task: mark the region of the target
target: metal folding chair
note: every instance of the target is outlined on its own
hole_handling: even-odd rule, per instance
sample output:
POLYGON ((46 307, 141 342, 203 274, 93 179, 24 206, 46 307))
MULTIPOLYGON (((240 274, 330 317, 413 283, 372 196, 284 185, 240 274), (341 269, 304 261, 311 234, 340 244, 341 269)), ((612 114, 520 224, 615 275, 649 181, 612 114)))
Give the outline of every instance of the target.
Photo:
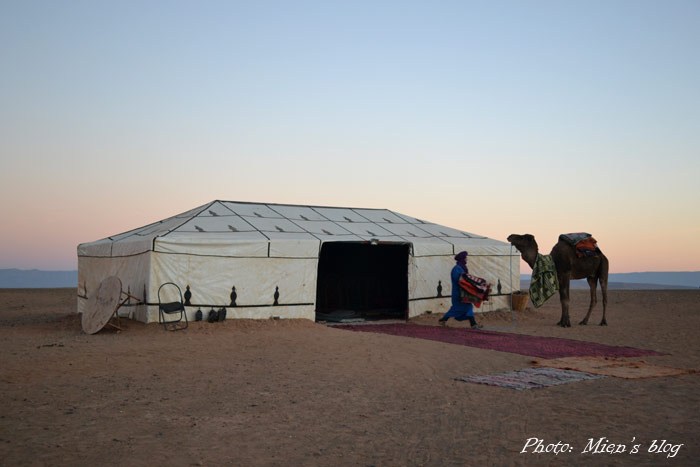
POLYGON ((166 330, 180 330, 188 328, 188 322, 181 289, 178 285, 172 282, 168 282, 161 285, 158 290, 159 310, 159 322, 163 324, 166 330), (180 301, 172 301, 164 302, 163 299, 167 296, 172 297, 174 289, 176 291, 180 301))

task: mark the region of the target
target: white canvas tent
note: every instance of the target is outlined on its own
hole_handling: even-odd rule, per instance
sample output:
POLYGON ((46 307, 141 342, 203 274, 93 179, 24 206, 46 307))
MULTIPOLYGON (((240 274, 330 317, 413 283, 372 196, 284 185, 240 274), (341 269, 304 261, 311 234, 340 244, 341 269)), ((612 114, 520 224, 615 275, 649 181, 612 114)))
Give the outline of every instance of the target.
POLYGON ((187 315, 191 321, 198 310, 227 308, 227 318, 304 318, 312 320, 338 312, 359 311, 366 317, 414 317, 429 311, 437 314, 446 311, 450 304, 450 270, 454 264, 453 255, 462 250, 468 250, 470 273, 488 279, 493 285, 493 294, 482 310, 510 309, 510 292, 519 290, 519 253, 507 243, 428 222, 388 210, 235 202, 217 200, 173 217, 130 231, 78 246, 78 312, 84 312, 88 298, 108 276, 118 276, 124 289, 136 297, 142 297, 145 304, 124 306, 132 317, 144 322, 158 322, 158 289, 164 283, 172 281, 191 294, 187 303, 187 315))

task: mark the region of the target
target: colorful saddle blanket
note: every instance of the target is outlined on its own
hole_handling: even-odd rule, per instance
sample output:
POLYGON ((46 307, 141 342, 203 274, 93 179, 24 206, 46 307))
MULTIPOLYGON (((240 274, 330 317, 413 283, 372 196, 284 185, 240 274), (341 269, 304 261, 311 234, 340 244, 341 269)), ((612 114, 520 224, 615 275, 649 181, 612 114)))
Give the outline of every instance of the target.
POLYGON ((477 308, 480 307, 482 302, 488 300, 491 288, 491 284, 484 279, 468 274, 462 274, 462 275, 459 281, 460 293, 460 298, 463 303, 473 303, 477 308))
POLYGON ((554 261, 551 255, 544 255, 538 254, 532 272, 531 281, 529 289, 530 299, 535 307, 538 308, 548 300, 553 295, 559 290, 559 285, 554 261))
POLYGON ((597 241, 588 233, 583 232, 579 233, 575 233, 561 234, 558 239, 564 241, 575 247, 576 251, 578 257, 589 256, 595 256, 597 253, 597 241))

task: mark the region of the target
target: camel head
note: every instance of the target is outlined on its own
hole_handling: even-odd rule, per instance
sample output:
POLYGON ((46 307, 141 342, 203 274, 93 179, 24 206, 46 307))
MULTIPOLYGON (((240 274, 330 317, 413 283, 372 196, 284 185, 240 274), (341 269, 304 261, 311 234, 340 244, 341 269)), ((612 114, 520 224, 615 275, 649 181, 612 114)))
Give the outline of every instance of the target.
POLYGON ((522 255, 523 259, 532 266, 533 265, 538 253, 538 246, 534 236, 530 234, 525 234, 521 235, 517 234, 512 234, 507 237, 507 241, 513 245, 522 255))
POLYGON ((533 249, 538 250, 538 246, 536 241, 533 235, 529 234, 525 234, 521 235, 517 234, 512 234, 507 237, 507 241, 517 248, 521 253, 523 249, 533 249))

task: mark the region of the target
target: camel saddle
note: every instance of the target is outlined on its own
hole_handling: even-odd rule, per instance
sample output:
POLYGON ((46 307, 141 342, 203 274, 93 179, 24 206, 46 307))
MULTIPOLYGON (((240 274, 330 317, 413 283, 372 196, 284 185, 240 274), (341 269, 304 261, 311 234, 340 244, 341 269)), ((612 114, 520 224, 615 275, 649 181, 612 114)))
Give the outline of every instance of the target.
POLYGON ((579 233, 572 233, 562 234, 558 237, 560 241, 564 241, 575 248, 578 257, 591 256, 597 256, 597 241, 593 238, 591 234, 583 232, 579 233))

